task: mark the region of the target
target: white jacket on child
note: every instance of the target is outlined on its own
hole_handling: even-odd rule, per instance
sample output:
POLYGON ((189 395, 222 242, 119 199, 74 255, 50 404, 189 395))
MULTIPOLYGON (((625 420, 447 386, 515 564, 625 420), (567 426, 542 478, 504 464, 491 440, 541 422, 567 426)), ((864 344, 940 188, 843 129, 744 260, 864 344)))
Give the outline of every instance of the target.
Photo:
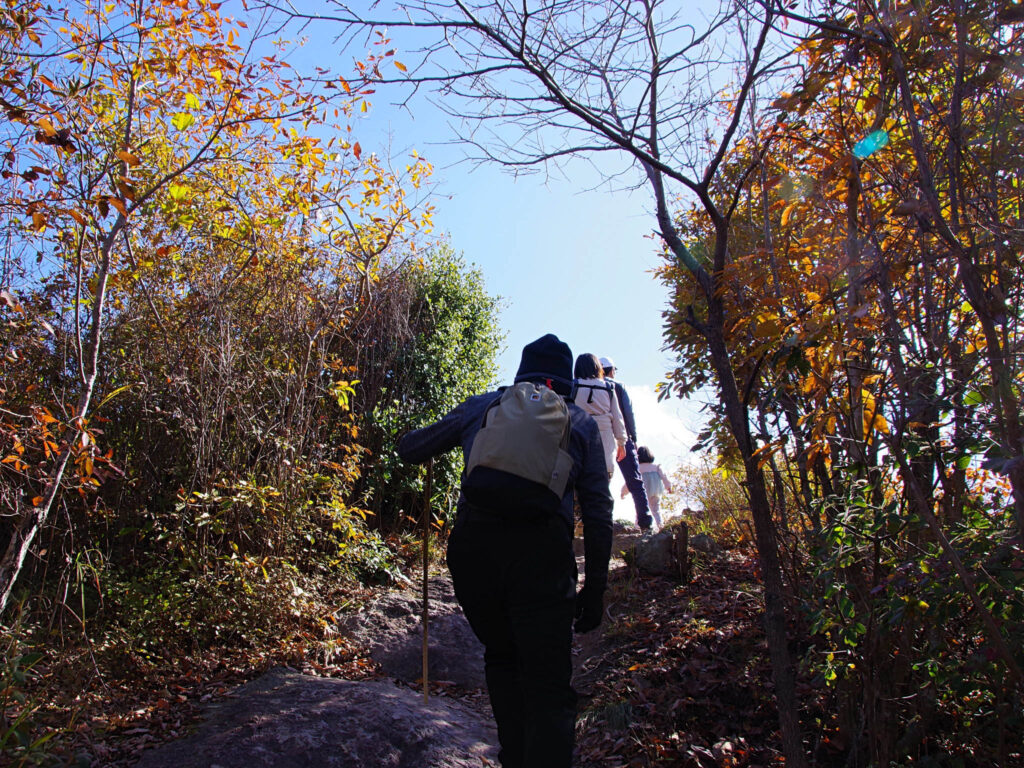
POLYGON ((648 497, 660 497, 666 490, 671 492, 672 488, 671 484, 659 464, 645 462, 639 464, 638 468, 644 483, 648 497))

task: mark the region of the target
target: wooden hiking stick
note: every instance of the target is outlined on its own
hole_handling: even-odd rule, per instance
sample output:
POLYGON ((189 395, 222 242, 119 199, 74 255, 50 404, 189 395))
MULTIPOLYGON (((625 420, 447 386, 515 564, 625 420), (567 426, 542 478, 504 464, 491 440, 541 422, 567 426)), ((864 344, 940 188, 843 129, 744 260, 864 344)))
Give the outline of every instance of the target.
POLYGON ((432 473, 433 462, 431 458, 427 464, 422 532, 423 538, 422 553, 423 551, 422 592, 423 607, 422 614, 423 640, 422 651, 423 685, 424 703, 429 703, 428 670, 428 629, 429 607, 428 583, 429 545, 431 514, 432 473))

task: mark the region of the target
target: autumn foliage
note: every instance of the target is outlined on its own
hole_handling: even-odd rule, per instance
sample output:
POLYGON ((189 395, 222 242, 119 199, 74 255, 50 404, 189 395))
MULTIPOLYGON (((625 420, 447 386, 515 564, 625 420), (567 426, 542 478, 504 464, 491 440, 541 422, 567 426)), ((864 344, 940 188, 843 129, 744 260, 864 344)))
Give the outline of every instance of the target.
MULTIPOLYGON (((1001 746, 1019 728, 1024 576, 1020 422, 1020 155, 1021 76, 1007 62, 1021 42, 1019 27, 988 4, 932 3, 924 10, 910 3, 878 9, 826 4, 811 32, 795 51, 799 76, 731 151, 719 194, 741 186, 729 232, 730 257, 719 282, 728 310, 726 342, 734 352, 757 441, 758 469, 768 476, 776 523, 787 545, 791 586, 808 639, 803 663, 822 678, 833 701, 831 719, 819 725, 849 752, 876 766, 953 751, 969 764, 1009 764, 1001 746)), ((680 357, 669 387, 686 393, 709 379, 700 339, 686 319, 701 301, 688 268, 669 258, 661 275, 674 292, 668 338, 680 357)), ((712 234, 697 211, 682 211, 679 218, 698 257, 712 234)))
POLYGON ((477 129, 466 137, 488 158, 520 170, 592 153, 624 156, 651 192, 664 253, 665 346, 676 356, 663 395, 717 394, 699 447, 715 460, 688 479, 691 496, 705 500, 700 530, 758 550, 699 571, 695 587, 657 585, 671 612, 635 590, 605 658, 626 668, 595 685, 580 754, 596 763, 609 755, 638 764, 757 765, 781 758, 794 766, 1019 765, 1024 655, 1024 370, 1022 366, 1022 7, 1010 1, 746 3, 723 5, 703 35, 667 4, 549 2, 544 7, 407 1, 395 23, 447 35, 406 68, 375 21, 339 7, 341 39, 367 43, 344 73, 291 68, 280 16, 231 19, 211 0, 115 0, 109 3, 0 0, 0 227, 5 243, 0 266, 0 611, 6 619, 0 684, 0 749, 16 740, 22 760, 46 757, 32 724, 42 705, 20 694, 31 668, 60 676, 39 647, 75 648, 103 673, 154 673, 210 645, 327 667, 348 662, 325 596, 348 585, 396 576, 413 518, 430 501, 443 519, 458 478, 458 460, 438 462, 434 498, 424 501, 421 476, 393 455, 395 438, 488 384, 500 335, 480 277, 447 248, 430 249, 429 163, 416 155, 397 161, 364 150, 353 127, 379 85, 440 86, 477 129), (747 706, 743 735, 718 723, 705 731, 687 701, 726 721, 729 690, 747 706), (725 60, 741 74, 722 89, 725 60))
MULTIPOLYGON (((321 663, 332 663, 330 609, 319 600, 358 579, 381 579, 394 572, 401 551, 383 539, 401 532, 372 518, 366 499, 386 491, 386 479, 355 489, 362 470, 378 460, 361 439, 360 428, 373 400, 360 391, 366 373, 383 378, 401 356, 415 354, 426 330, 408 319, 437 259, 430 247, 429 163, 416 155, 393 162, 361 148, 351 126, 369 107, 366 79, 394 55, 379 37, 347 76, 303 77, 282 60, 289 43, 222 14, 219 2, 122 0, 101 4, 82 1, 56 7, 42 2, 7 2, 0 7, 1 227, 6 244, 0 274, 0 594, 5 626, 0 749, 19 747, 22 760, 33 760, 32 704, 9 699, 32 668, 50 672, 57 657, 27 652, 43 639, 53 649, 93 643, 99 669, 112 675, 166 663, 212 644, 260 649, 319 644, 321 663), (384 338, 394 353, 370 366, 363 348, 384 338)), ((452 340, 442 328, 431 338, 456 352, 470 346, 479 372, 489 371, 494 348, 469 333, 452 340)), ((453 307, 474 291, 482 323, 494 312, 476 278, 468 276, 446 294, 453 307)), ((458 275, 466 267, 449 255, 446 269, 458 275)))

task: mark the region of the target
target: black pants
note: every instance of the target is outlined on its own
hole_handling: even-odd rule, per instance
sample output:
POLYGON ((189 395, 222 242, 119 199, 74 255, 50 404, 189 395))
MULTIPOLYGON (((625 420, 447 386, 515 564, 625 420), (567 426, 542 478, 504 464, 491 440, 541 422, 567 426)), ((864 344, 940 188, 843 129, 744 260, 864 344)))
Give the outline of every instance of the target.
POLYGON ((571 686, 571 651, 576 569, 568 526, 559 517, 525 523, 485 519, 459 519, 450 536, 447 559, 457 597, 474 632, 485 646, 485 674, 501 745, 500 758, 503 768, 570 768, 572 757, 577 696, 571 686))
POLYGON ((617 462, 627 487, 633 498, 635 507, 637 524, 642 528, 649 528, 653 522, 649 511, 649 502, 639 468, 639 462, 636 445, 632 440, 627 440, 625 456, 621 461, 617 462))

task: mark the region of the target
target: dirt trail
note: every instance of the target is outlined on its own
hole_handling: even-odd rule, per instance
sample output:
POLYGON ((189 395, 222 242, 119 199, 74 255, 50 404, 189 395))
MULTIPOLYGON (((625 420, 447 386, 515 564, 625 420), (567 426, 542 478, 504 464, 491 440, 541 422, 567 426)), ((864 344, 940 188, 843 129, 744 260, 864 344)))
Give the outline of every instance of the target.
MULTIPOLYGON (((445 571, 430 576, 429 660, 430 700, 424 704, 420 683, 422 672, 422 599, 419 585, 383 591, 357 613, 338 617, 340 628, 379 667, 384 679, 355 681, 315 677, 280 667, 242 686, 206 708, 199 726, 187 737, 151 749, 143 755, 136 768, 252 768, 257 765, 273 768, 311 766, 421 768, 450 768, 497 765, 497 740, 484 683, 482 650, 456 602, 449 574, 445 571)), ((574 647, 575 683, 585 703, 596 678, 602 674, 599 662, 604 645, 600 631, 576 637, 574 647)))

